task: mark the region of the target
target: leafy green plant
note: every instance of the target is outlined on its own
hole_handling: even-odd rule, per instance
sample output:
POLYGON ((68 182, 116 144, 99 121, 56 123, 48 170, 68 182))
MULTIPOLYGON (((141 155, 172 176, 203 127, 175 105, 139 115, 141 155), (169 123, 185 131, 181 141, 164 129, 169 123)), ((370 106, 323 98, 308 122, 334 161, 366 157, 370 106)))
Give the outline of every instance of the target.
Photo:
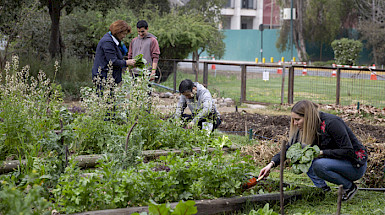
POLYGON ((269 207, 269 203, 266 203, 264 207, 261 209, 256 210, 258 211, 253 210, 249 212, 249 215, 278 215, 278 213, 274 212, 272 208, 271 210, 269 207))
POLYGON ((134 213, 131 215, 192 215, 197 213, 197 208, 193 205, 195 205, 195 202, 191 200, 185 202, 183 201, 179 201, 179 202, 175 207, 175 209, 171 209, 168 204, 157 204, 152 200, 151 199, 149 206, 149 213, 145 212, 140 213, 134 213))
POLYGON ((211 147, 215 147, 220 149, 224 147, 225 146, 229 147, 232 146, 232 142, 229 138, 228 136, 224 135, 222 135, 217 138, 213 138, 213 140, 208 145, 211 147))
POLYGON ((320 154, 320 150, 318 146, 317 145, 311 146, 308 145, 303 148, 301 143, 296 143, 289 147, 289 148, 286 154, 287 158, 290 158, 294 173, 299 174, 303 173, 307 173, 311 165, 313 159, 316 157, 320 154))
POLYGON ((224 156, 224 152, 218 151, 211 153, 206 153, 206 149, 202 149, 202 154, 195 154, 189 157, 181 155, 170 155, 162 157, 157 161, 153 161, 145 163, 141 160, 136 160, 136 166, 126 166, 126 169, 117 168, 119 160, 112 160, 109 156, 99 161, 99 166, 93 173, 83 174, 77 166, 73 163, 65 169, 65 173, 61 176, 57 185, 53 192, 56 203, 56 209, 67 213, 114 208, 120 208, 147 204, 148 199, 152 199, 158 203, 173 202, 183 200, 211 198, 220 197, 228 197, 242 193, 241 185, 245 182, 244 174, 253 170, 250 158, 241 157, 239 151, 232 156, 224 156))
POLYGON ((1 181, 2 185, 0 191, 0 211, 2 214, 15 215, 23 214, 28 215, 33 215, 50 214, 48 209, 51 205, 51 203, 41 196, 43 188, 37 185, 29 186, 24 189, 20 189, 12 184, 9 184, 5 181, 1 181))
POLYGON ((129 66, 130 70, 131 69, 135 67, 139 69, 145 69, 145 64, 146 66, 147 62, 143 57, 143 54, 140 54, 134 57, 135 63, 135 65, 133 66, 129 66))

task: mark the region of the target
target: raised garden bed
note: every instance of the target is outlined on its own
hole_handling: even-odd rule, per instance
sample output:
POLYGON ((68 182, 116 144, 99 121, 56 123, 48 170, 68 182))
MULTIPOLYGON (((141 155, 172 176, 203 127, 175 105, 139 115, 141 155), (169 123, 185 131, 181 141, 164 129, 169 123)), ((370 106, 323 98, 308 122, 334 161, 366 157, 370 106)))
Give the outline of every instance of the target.
MULTIPOLYGON (((183 152, 186 153, 199 153, 203 150, 200 148, 192 148, 192 150, 188 152, 187 151, 179 150, 151 150, 143 151, 142 154, 146 159, 152 159, 156 158, 160 156, 165 156, 169 154, 170 153, 179 154, 183 152)), ((97 162, 97 160, 101 158, 103 155, 97 154, 95 155, 80 155, 75 157, 75 161, 76 161, 78 166, 82 168, 92 168, 96 166, 97 162)), ((11 160, 9 161, 3 161, 2 165, 0 167, 0 174, 3 174, 14 171, 16 169, 17 169, 20 164, 20 160, 11 160)), ((230 147, 226 147, 222 148, 222 151, 233 151, 238 149, 238 147, 236 146, 232 146, 230 147)), ((215 148, 208 148, 207 151, 211 152, 215 150, 215 148)), ((25 164, 25 160, 21 160, 22 163, 25 164)))
MULTIPOLYGON (((263 203, 269 201, 279 201, 280 197, 280 193, 273 193, 269 194, 263 194, 246 196, 227 198, 221 198, 210 200, 197 200, 195 205, 198 211, 197 215, 223 214, 221 213, 236 211, 241 209, 247 203, 263 203)), ((144 207, 137 207, 105 210, 93 211, 72 214, 75 215, 124 215, 131 214, 137 212, 139 213, 144 212, 148 212, 148 206, 144 207)), ((284 199, 287 200, 299 198, 301 195, 301 190, 296 190, 294 191, 289 191, 284 194, 284 199)), ((174 207, 179 203, 175 202, 170 204, 171 207, 174 207)))

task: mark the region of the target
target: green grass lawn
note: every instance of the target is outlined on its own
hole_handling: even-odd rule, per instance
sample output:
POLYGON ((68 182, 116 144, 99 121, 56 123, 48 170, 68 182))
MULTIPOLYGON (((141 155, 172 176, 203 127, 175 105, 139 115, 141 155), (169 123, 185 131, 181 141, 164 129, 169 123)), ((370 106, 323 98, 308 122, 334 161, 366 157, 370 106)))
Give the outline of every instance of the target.
MULTIPOLYGON (((350 105, 360 103, 366 105, 372 105, 379 108, 385 108, 385 94, 382 93, 385 86, 385 82, 380 80, 375 81, 363 79, 345 78, 341 78, 340 101, 340 105, 350 105)), ((335 104, 336 100, 336 78, 316 76, 295 76, 294 91, 294 102, 306 99, 311 100, 317 103, 328 104, 335 104)), ((263 81, 261 77, 249 73, 246 84, 246 100, 276 104, 281 103, 282 76, 271 75, 269 81, 263 81)), ((208 85, 208 89, 214 94, 220 97, 229 97, 237 101, 240 99, 241 85, 240 75, 233 72, 219 72, 215 75, 209 71, 208 85)), ((195 74, 179 71, 177 72, 177 89, 180 81, 187 78, 195 81, 195 74)), ((287 93, 288 83, 288 79, 286 76, 284 90, 284 103, 287 103, 288 91, 287 93)), ((167 81, 161 84, 173 88, 173 78, 169 77, 167 81)), ((202 74, 200 74, 198 82, 202 83, 202 74)))

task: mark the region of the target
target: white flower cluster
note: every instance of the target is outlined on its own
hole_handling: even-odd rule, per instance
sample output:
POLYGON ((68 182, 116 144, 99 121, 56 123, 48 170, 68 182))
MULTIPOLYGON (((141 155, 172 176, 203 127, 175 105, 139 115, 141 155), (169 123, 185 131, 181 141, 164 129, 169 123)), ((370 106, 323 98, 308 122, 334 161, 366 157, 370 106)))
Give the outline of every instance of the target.
POLYGON ((153 105, 153 97, 150 96, 153 90, 150 84, 150 72, 146 69, 139 70, 139 74, 135 77, 127 70, 122 74, 122 82, 118 86, 112 76, 112 65, 110 62, 107 78, 98 77, 94 80, 95 88, 86 87, 81 89, 82 101, 82 105, 90 115, 101 117, 105 117, 106 113, 109 114, 113 113, 122 117, 135 120, 141 117, 139 116, 150 112, 153 105))
POLYGON ((45 114, 50 114, 50 112, 58 109, 61 101, 61 93, 55 88, 53 88, 50 80, 43 71, 39 71, 38 75, 36 78, 30 75, 30 68, 28 65, 19 70, 19 59, 16 55, 12 57, 12 62, 6 62, 4 73, 0 75, 0 107, 15 107, 22 108, 24 113, 25 112, 32 117, 41 117, 45 114), (4 82, 2 81, 4 77, 4 82))

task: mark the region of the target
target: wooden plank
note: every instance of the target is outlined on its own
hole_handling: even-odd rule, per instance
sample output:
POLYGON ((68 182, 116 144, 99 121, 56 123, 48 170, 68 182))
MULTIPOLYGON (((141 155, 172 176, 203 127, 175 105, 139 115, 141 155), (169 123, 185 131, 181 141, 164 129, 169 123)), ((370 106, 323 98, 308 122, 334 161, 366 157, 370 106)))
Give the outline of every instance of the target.
POLYGON ((285 84, 285 78, 286 68, 287 67, 283 66, 282 71, 282 76, 281 91, 281 105, 285 104, 284 103, 284 96, 285 88, 284 90, 285 84))
POLYGON ((340 97, 341 81, 341 73, 340 68, 337 68, 336 84, 336 105, 339 105, 340 103, 340 97))
POLYGON ((246 70, 246 65, 242 64, 244 65, 241 65, 241 88, 240 103, 243 103, 246 99, 246 81, 247 77, 246 70))
POLYGON ((203 72, 203 86, 207 88, 208 86, 208 63, 204 63, 203 72))
MULTIPOLYGON (((242 208, 245 203, 255 203, 259 202, 263 203, 267 201, 279 201, 280 193, 274 193, 270 194, 264 194, 247 196, 227 198, 222 198, 210 200, 195 200, 196 204, 195 205, 198 210, 198 215, 208 215, 229 212, 238 210, 242 208)), ((131 214, 137 212, 139 213, 144 212, 148 212, 148 207, 134 207, 130 208, 126 208, 95 211, 91 211, 87 212, 72 214, 75 215, 124 215, 131 214)), ((288 191, 284 196, 285 200, 286 199, 296 198, 301 196, 301 191, 288 191)), ((170 204, 171 208, 173 208, 179 203, 175 202, 170 204)))
POLYGON ((177 83, 176 84, 177 78, 177 62, 175 61, 173 61, 173 85, 174 93, 176 93, 177 83))
POLYGON ((294 67, 292 66, 290 67, 289 68, 288 85, 288 104, 293 104, 294 88, 294 67))

